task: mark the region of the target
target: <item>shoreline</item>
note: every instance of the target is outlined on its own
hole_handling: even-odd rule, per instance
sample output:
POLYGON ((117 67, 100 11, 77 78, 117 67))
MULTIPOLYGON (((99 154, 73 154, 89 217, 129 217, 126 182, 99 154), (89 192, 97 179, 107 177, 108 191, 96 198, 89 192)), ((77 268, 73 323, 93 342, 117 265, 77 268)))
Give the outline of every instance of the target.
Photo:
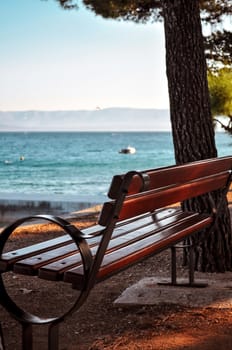
POLYGON ((49 194, 45 193, 36 193, 4 192, 0 192, 0 201, 3 200, 14 200, 37 201, 41 201, 62 202, 90 202, 101 201, 105 201, 107 197, 107 195, 83 195, 65 194, 53 193, 49 194))
POLYGON ((93 211, 97 212, 100 208, 101 204, 107 199, 103 196, 94 197, 96 196, 80 196, 58 195, 35 194, 5 193, 0 193, 0 226, 2 227, 20 218, 32 215, 45 214, 56 215, 67 218, 67 217, 71 218, 76 216, 81 211, 85 216, 89 211, 93 211))
MULTIPOLYGON (((46 194, 33 194, 11 193, 0 193, 0 227, 6 226, 10 223, 20 218, 40 214, 56 215, 64 218, 69 219, 96 214, 100 211, 102 204, 107 200, 108 196, 80 196, 70 195, 54 194, 50 195, 46 194)), ((230 209, 232 206, 232 187, 227 196, 230 209)))

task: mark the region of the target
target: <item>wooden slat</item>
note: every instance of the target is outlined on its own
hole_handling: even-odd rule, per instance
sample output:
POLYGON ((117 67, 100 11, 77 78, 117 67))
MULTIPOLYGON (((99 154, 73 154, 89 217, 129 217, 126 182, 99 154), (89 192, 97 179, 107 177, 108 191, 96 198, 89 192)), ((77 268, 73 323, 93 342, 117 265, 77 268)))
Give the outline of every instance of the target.
MULTIPOLYGON (((209 226, 213 221, 212 217, 205 215, 199 215, 192 217, 185 221, 173 226, 154 235, 150 235, 147 237, 129 245, 105 255, 102 265, 98 273, 97 278, 98 282, 115 273, 151 255, 159 252, 181 241, 189 235, 209 226)), ((76 288, 82 287, 83 277, 83 267, 79 266, 64 273, 64 279, 66 282, 73 283, 76 288)))
MULTIPOLYGON (((0 259, 0 271, 4 272, 5 271, 12 269, 13 264, 20 260, 25 259, 38 254, 70 244, 72 242, 72 238, 67 234, 62 236, 49 240, 29 246, 16 250, 3 253, 0 259)), ((99 232, 102 227, 98 225, 92 226, 81 231, 86 234, 91 234, 99 232)))
MULTIPOLYGON (((72 268, 82 265, 82 259, 80 253, 75 253, 74 255, 67 257, 63 259, 62 258, 58 259, 54 262, 43 266, 38 270, 38 277, 42 279, 53 281, 57 281, 62 280, 64 272, 72 268)), ((95 255, 98 247, 99 246, 95 246, 91 248, 91 251, 94 256, 95 255)))
POLYGON ((232 169, 232 157, 223 157, 221 158, 215 158, 207 160, 203 160, 198 162, 193 162, 185 164, 178 166, 173 169, 170 168, 160 172, 158 177, 157 174, 148 172, 150 179, 150 185, 151 189, 158 188, 171 185, 175 183, 177 184, 180 183, 189 182, 198 179, 206 177, 224 172, 227 172, 232 169))
MULTIPOLYGON (((187 163, 182 165, 177 166, 175 165, 167 167, 163 167, 158 169, 151 169, 140 172, 143 174, 146 173, 150 178, 150 182, 148 190, 150 190, 175 184, 191 181, 195 179, 208 176, 225 171, 232 169, 232 157, 221 157, 219 158, 215 158, 203 160, 196 162, 187 163)), ((122 183, 124 175, 117 175, 113 177, 111 185, 108 194, 110 199, 116 199, 118 196, 120 187, 122 183)), ((135 175, 129 188, 129 195, 139 193, 142 186, 142 182, 141 178, 137 175, 135 175)))
MULTIPOLYGON (((69 235, 65 235, 60 237, 36 244, 23 248, 5 253, 4 252, 0 261, 0 267, 2 272, 12 269, 14 264, 20 261, 23 265, 21 273, 28 274, 36 274, 33 267, 33 262, 41 260, 44 261, 42 254, 47 252, 47 257, 49 257, 49 251, 54 250, 60 247, 66 246, 70 247, 70 246, 73 241, 69 235), (29 258, 33 258, 30 260, 29 258)), ((114 231, 113 235, 117 236, 125 233, 125 227, 121 229, 121 227, 126 225, 126 229, 128 232, 134 230, 135 228, 142 227, 154 221, 150 215, 145 215, 138 218, 134 218, 125 222, 119 223, 114 231)), ((156 221, 158 222, 163 219, 171 216, 176 215, 181 212, 179 208, 169 208, 165 210, 157 210, 156 217, 156 221)), ((102 226, 96 225, 97 226, 92 226, 83 230, 83 233, 88 234, 97 234, 102 231, 102 226)), ((89 240, 91 245, 98 243, 101 238, 101 234, 89 240)), ((71 251, 67 250, 67 255, 70 255, 71 251)), ((19 273, 20 268, 16 267, 19 273)))
MULTIPOLYGON (((125 201, 121 210, 119 213, 119 220, 124 220, 134 215, 134 216, 142 214, 153 210, 158 208, 167 206, 172 204, 178 202, 210 192, 216 190, 225 186, 228 178, 228 172, 210 176, 203 179, 169 187, 156 190, 147 191, 145 196, 144 193, 128 196, 126 201, 125 201)), ((99 221, 100 224, 105 225, 109 222, 114 214, 114 201, 104 204, 99 221)))
POLYGON ((51 245, 54 247, 60 247, 65 245, 71 242, 71 238, 69 235, 65 235, 48 241, 46 241, 23 248, 16 250, 8 252, 2 254, 0 261, 0 270, 2 271, 6 271, 12 268, 13 264, 19 260, 32 256, 36 253, 44 252, 49 250, 51 245))
POLYGON ((67 245, 54 249, 48 251, 19 261, 15 264, 13 269, 15 273, 25 274, 29 275, 33 275, 37 274, 37 270, 46 263, 52 262, 57 260, 58 257, 65 257, 75 253, 77 250, 76 243, 72 243, 67 245))
MULTIPOLYGON (((135 224, 133 230, 129 229, 128 225, 120 229, 124 229, 124 233, 116 236, 113 233, 113 237, 110 241, 107 250, 106 255, 111 251, 132 243, 152 234, 156 234, 162 230, 166 229, 171 226, 178 222, 183 222, 188 219, 192 216, 196 216, 196 213, 178 213, 178 214, 165 218, 162 220, 157 222, 153 222, 153 219, 145 225, 139 224, 136 228, 135 224)), ((63 259, 58 257, 57 260, 47 265, 40 266, 39 273, 39 277, 42 278, 52 280, 61 280, 62 276, 65 271, 71 268, 75 265, 80 265, 81 261, 79 254, 75 254, 75 256, 68 256, 63 259)), ((91 249, 94 256, 96 252, 96 245, 91 249)))
POLYGON ((140 240, 129 247, 123 248, 123 255, 121 250, 115 253, 113 252, 111 256, 105 255, 102 265, 97 276, 98 281, 104 279, 107 275, 111 275, 117 271, 115 270, 120 270, 153 254, 161 251, 168 248, 175 244, 181 242, 185 238, 192 234, 209 226, 213 221, 212 217, 204 215, 200 218, 200 214, 198 217, 192 218, 185 222, 180 224, 175 225, 168 229, 159 234, 150 236, 144 240, 140 240))
MULTIPOLYGON (((81 260, 76 245, 72 243, 59 248, 52 248, 48 251, 37 254, 21 260, 15 263, 14 268, 14 272, 29 275, 37 275, 39 268, 41 272, 39 277, 48 279, 47 276, 55 271, 55 273, 60 269, 66 269, 69 264, 73 265, 74 263, 78 264, 81 260)), ((158 229, 165 225, 167 226, 185 217, 185 214, 180 212, 179 210, 165 210, 165 214, 157 213, 157 215, 161 218, 154 224, 152 215, 141 218, 139 218, 135 221, 131 221, 115 228, 113 234, 113 238, 117 238, 117 242, 119 242, 120 238, 126 234, 130 234, 134 237, 139 229, 141 235, 143 231, 148 225, 153 225, 153 229, 158 229), (170 211, 169 215, 166 214, 170 211), (162 215, 163 217, 161 222, 162 215)), ((102 236, 98 236, 93 239, 90 239, 90 247, 94 247, 99 244, 102 236)), ((60 278, 58 275, 54 276, 48 278, 52 280, 56 280, 60 278)))

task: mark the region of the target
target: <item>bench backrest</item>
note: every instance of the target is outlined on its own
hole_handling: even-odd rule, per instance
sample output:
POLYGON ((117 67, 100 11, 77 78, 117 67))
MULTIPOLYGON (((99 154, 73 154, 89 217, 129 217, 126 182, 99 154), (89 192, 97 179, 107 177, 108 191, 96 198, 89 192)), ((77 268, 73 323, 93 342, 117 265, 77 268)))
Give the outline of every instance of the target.
POLYGON ((140 172, 130 172, 124 175, 116 175, 112 180, 108 195, 113 200, 104 204, 99 219, 99 224, 105 226, 112 222, 112 218, 120 221, 158 209, 191 198, 226 187, 232 167, 232 156, 228 157, 214 158, 185 164, 178 166, 165 167, 157 169, 152 169, 140 172))
POLYGON ((232 157, 222 157, 190 163, 179 166, 173 166, 139 172, 135 171, 131 171, 124 175, 114 176, 109 191, 109 197, 114 200, 104 203, 98 221, 99 225, 103 226, 103 233, 89 277, 88 283, 89 290, 94 284, 106 250, 112 235, 115 225, 123 224, 123 221, 128 219, 135 220, 138 216, 149 213, 153 214, 154 210, 194 197, 229 186, 230 178, 231 180, 232 157))

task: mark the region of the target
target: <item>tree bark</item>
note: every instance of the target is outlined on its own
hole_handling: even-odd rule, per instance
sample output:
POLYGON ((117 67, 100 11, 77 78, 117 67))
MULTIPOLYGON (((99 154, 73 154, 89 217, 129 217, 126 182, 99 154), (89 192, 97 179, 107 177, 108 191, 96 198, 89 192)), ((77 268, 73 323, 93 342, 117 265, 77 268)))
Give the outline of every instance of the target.
MULTIPOLYGON (((201 27, 199 4, 197 0, 162 0, 166 46, 166 62, 170 104, 170 110, 175 156, 177 164, 182 164, 187 162, 210 158, 217 156, 214 134, 213 122, 210 107, 209 94, 207 80, 207 74, 206 61, 204 53, 203 39, 201 27)), ((227 200, 224 195, 223 203, 223 207, 217 224, 214 230, 208 238, 202 243, 200 240, 202 233, 195 237, 197 245, 198 260, 196 266, 203 271, 220 271, 231 270, 232 266, 232 243, 230 217, 227 200)), ((211 201, 205 197, 200 197, 183 203, 183 208, 186 209, 202 210, 206 212, 211 211, 211 201)), ((217 205, 222 196, 222 191, 212 194, 217 205)))

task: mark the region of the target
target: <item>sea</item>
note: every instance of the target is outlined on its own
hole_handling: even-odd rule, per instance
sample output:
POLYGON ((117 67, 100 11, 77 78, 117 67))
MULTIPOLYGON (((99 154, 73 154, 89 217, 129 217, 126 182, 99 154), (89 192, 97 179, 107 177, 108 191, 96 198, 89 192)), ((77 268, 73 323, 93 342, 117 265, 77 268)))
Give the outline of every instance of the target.
MULTIPOLYGON (((0 199, 8 200, 31 199, 52 200, 80 202, 85 203, 101 203, 106 199, 107 193, 112 176, 116 174, 121 174, 127 171, 154 168, 175 164, 172 137, 171 132, 5 132, 0 134, 0 199), (119 151, 131 145, 137 151, 133 154, 124 154, 119 151)), ((219 131, 216 135, 216 143, 219 156, 231 155, 232 145, 232 137, 228 134, 219 131)))

